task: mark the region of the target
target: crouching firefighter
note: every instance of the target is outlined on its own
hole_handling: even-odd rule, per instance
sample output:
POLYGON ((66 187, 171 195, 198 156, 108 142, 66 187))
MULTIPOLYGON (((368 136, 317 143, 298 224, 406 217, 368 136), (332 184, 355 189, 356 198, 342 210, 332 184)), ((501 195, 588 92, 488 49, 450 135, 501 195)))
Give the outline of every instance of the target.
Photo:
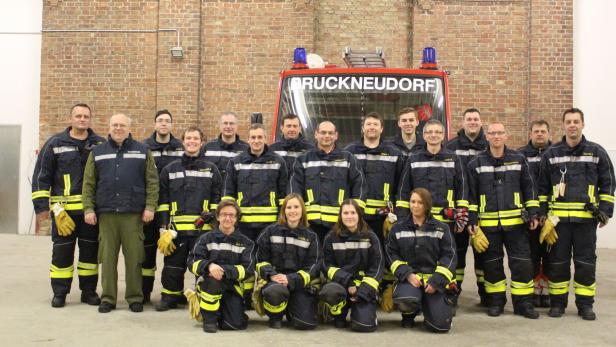
POLYGON ((158 211, 161 223, 161 237, 158 242, 158 249, 165 255, 161 281, 162 285, 161 301, 154 307, 158 311, 166 311, 172 308, 176 308, 179 303, 184 304, 186 300, 182 293, 189 251, 192 250, 199 236, 212 229, 207 218, 213 219, 213 215, 210 211, 215 210, 221 196, 221 177, 216 166, 199 156, 203 135, 199 128, 191 126, 184 132, 182 139, 185 150, 182 158, 172 162, 161 171, 160 178, 160 194, 158 211))
POLYGON ((453 313, 453 302, 447 299, 447 288, 454 278, 454 274, 457 259, 455 242, 447 224, 438 220, 431 214, 432 206, 432 198, 430 192, 424 188, 415 188, 410 195, 410 208, 411 214, 394 225, 387 239, 386 250, 387 260, 391 270, 397 280, 393 294, 393 301, 402 314, 402 327, 412 327, 414 323, 414 318, 421 309, 424 316, 424 326, 434 332, 448 332, 451 328, 453 313))
POLYGON ((320 248, 317 235, 308 228, 305 205, 300 195, 292 193, 283 200, 278 222, 267 227, 257 239, 257 263, 256 267, 259 278, 263 279, 268 282, 262 287, 261 292, 264 312, 269 316, 269 324, 271 328, 280 329, 284 313, 294 328, 304 330, 314 329, 318 325, 317 311, 316 288, 310 284, 320 275, 320 248))
POLYGON ((242 330, 247 328, 248 317, 244 312, 242 280, 249 274, 254 271, 254 243, 248 238, 236 230, 237 222, 241 215, 239 206, 232 200, 223 200, 217 205, 216 214, 217 226, 211 231, 199 238, 189 257, 188 266, 197 277, 197 291, 200 297, 200 311, 203 321, 203 331, 209 333, 215 333, 219 328, 223 330, 242 330))
POLYGON ((338 220, 331 231, 325 236, 324 245, 323 271, 329 281, 320 291, 319 297, 326 305, 334 319, 335 328, 343 328, 347 327, 346 316, 351 309, 351 329, 360 332, 374 332, 377 327, 377 320, 376 313, 378 288, 383 275, 384 263, 381 246, 377 236, 369 228, 367 224, 363 219, 361 209, 355 200, 346 199, 341 205, 338 220))

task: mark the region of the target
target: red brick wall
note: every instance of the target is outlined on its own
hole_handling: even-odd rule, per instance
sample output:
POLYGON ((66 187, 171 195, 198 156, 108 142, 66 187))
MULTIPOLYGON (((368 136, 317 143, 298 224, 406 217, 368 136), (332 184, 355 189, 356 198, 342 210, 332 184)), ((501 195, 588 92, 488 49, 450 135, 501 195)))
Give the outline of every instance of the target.
POLYGON ((418 66, 423 46, 435 46, 440 67, 450 71, 450 98, 454 130, 460 126, 461 112, 468 107, 479 107, 486 121, 503 120, 513 136, 511 146, 518 146, 526 141, 528 122, 541 117, 559 123, 559 114, 572 103, 573 26, 573 0, 487 1, 387 0, 383 1, 351 0, 246 0, 77 1, 45 0, 42 26, 47 29, 101 28, 118 29, 139 29, 180 28, 184 59, 171 59, 169 49, 177 43, 175 33, 44 33, 42 51, 41 102, 41 141, 67 124, 68 109, 74 102, 86 102, 92 105, 95 115, 94 128, 103 134, 107 132, 106 122, 113 112, 125 111, 135 119, 134 136, 141 139, 152 131, 154 110, 166 107, 173 113, 177 134, 189 124, 199 124, 209 139, 217 135, 217 116, 227 109, 240 114, 240 135, 245 136, 251 112, 262 112, 269 128, 274 106, 279 71, 287 67, 295 47, 304 46, 309 51, 315 51, 331 62, 342 65, 342 50, 347 45, 359 50, 383 47, 389 67, 418 66))

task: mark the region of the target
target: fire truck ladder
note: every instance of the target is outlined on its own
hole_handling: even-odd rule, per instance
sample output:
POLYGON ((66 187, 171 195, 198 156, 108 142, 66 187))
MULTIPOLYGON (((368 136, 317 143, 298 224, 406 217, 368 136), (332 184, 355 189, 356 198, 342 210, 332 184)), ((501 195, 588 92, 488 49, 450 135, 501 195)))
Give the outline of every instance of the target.
POLYGON ((382 68, 386 67, 384 56, 383 52, 381 47, 376 47, 375 52, 363 51, 354 51, 349 47, 345 47, 343 58, 348 67, 355 67, 378 68, 382 68))

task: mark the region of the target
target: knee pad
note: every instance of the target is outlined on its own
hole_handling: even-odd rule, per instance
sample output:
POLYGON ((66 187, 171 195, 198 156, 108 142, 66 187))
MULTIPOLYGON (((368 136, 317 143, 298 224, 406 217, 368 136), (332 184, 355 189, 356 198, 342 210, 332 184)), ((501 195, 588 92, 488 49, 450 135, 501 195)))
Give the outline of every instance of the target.
POLYGON ((290 295, 288 288, 282 285, 278 284, 273 284, 261 290, 262 291, 263 299, 268 303, 272 305, 279 305, 285 302, 288 302, 290 295))
POLYGON ((407 298, 394 298, 394 303, 398 308, 401 313, 406 314, 410 314, 414 313, 419 309, 420 303, 419 299, 410 297, 405 297, 407 298))
POLYGON ((319 293, 319 299, 325 302, 330 305, 335 305, 346 299, 346 290, 341 284, 331 282, 323 286, 319 293))

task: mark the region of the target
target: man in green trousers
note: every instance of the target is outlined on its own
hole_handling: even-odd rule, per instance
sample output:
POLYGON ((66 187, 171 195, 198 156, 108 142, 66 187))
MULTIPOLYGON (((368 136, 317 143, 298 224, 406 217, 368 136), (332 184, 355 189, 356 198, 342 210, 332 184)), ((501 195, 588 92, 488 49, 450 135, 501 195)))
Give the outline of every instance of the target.
POLYGON ((84 174, 82 194, 85 223, 92 225, 99 224, 100 243, 97 261, 102 265, 101 281, 102 285, 101 303, 98 309, 100 313, 107 313, 116 308, 117 294, 117 266, 120 246, 124 255, 126 288, 125 297, 132 312, 143 312, 143 302, 141 265, 144 259, 143 235, 143 224, 153 220, 159 193, 158 176, 154 160, 147 146, 132 139, 130 132, 131 119, 123 114, 116 114, 111 117, 108 141, 94 148, 87 161, 84 174))

